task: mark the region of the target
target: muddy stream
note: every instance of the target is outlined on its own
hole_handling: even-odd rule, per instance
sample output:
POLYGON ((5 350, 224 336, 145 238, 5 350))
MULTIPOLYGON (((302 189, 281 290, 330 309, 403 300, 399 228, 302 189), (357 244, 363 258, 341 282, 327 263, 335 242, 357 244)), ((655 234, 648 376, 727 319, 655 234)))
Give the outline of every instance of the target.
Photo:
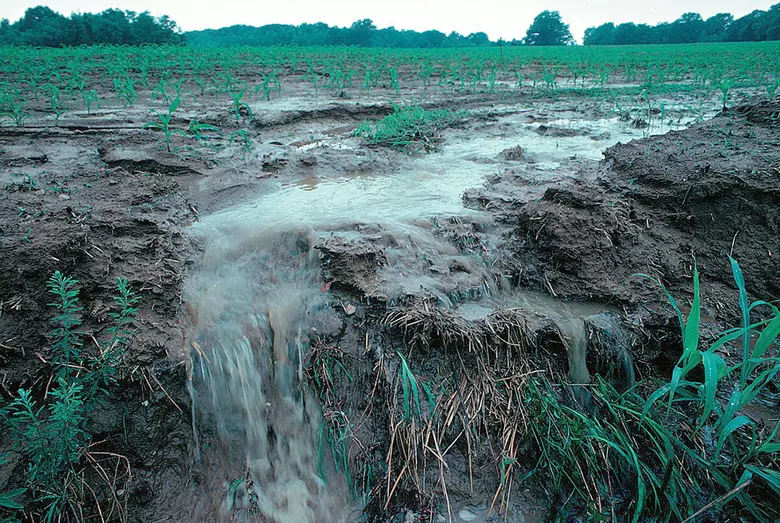
MULTIPOLYGON (((589 376, 585 361, 585 318, 610 309, 600 304, 564 303, 546 295, 516 289, 492 276, 490 256, 463 252, 437 232, 437 220, 452 217, 478 224, 490 238, 491 215, 464 206, 462 194, 509 166, 499 153, 520 144, 526 157, 534 160, 510 166, 534 179, 573 177, 570 160, 599 161, 605 148, 649 134, 665 133, 669 124, 638 130, 616 119, 547 122, 544 130, 522 119, 522 114, 508 112, 488 134, 451 129, 440 152, 421 157, 399 156, 397 169, 391 174, 366 172, 338 178, 306 178, 296 183, 276 184, 254 201, 201 218, 190 231, 204 246, 204 255, 186 284, 184 297, 194 312, 192 394, 197 423, 214 423, 225 446, 243 456, 248 479, 209 496, 219 496, 224 516, 240 514, 249 522, 250 504, 266 519, 279 522, 359 520, 361 507, 332 469, 322 469, 317 436, 323 418, 317 400, 304 384, 303 361, 309 346, 331 314, 332 300, 321 276, 320 244, 336 239, 351 242, 367 238, 382 245, 388 261, 378 268, 378 280, 365 297, 389 302, 420 291, 436 297, 442 306, 454 308, 466 319, 477 319, 501 308, 524 307, 552 320, 569 340, 569 370, 572 383, 587 384, 589 376), (456 263, 463 268, 459 276, 439 275, 431 266, 456 263)), ((345 137, 312 147, 360 148, 357 138, 345 137)), ((465 513, 481 521, 488 511, 472 505, 465 513)), ((197 460, 210 451, 198 443, 197 460)))

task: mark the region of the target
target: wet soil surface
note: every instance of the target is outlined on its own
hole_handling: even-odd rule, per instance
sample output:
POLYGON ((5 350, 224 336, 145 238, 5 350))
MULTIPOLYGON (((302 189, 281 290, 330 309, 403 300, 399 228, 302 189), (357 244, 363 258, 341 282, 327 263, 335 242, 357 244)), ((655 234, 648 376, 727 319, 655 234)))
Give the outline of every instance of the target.
MULTIPOLYGON (((373 224, 370 212, 361 226, 334 225, 308 246, 318 255, 318 283, 328 303, 306 342, 324 352, 334 347, 352 361, 343 365, 357 378, 355 386, 342 385, 354 412, 373 412, 357 433, 366 443, 359 460, 385 459, 387 422, 372 373, 381 350, 410 343, 404 322, 387 325, 387 313, 396 307, 424 310, 422 327, 448 322, 490 343, 502 343, 492 325, 510 326, 522 320, 544 359, 568 372, 563 340, 550 319, 531 314, 465 320, 442 310, 467 300, 487 297, 499 287, 529 287, 556 297, 618 305, 635 314, 645 304, 663 302, 652 287, 628 282, 632 273, 643 272, 660 278, 676 291, 689 290, 692 255, 702 270, 708 309, 712 318, 728 317, 732 300, 727 254, 740 260, 750 291, 767 299, 777 298, 779 195, 777 104, 734 110, 686 130, 609 147, 599 165, 601 144, 617 140, 597 124, 602 115, 596 103, 570 100, 523 108, 514 100, 466 95, 431 97, 430 107, 468 108, 475 111, 470 122, 448 132, 443 148, 454 144, 459 159, 476 169, 465 198, 469 208, 443 219, 413 224, 442 240, 429 248, 373 224), (523 140, 532 134, 555 145, 534 147, 523 140), (421 273, 425 267, 425 279, 402 284, 408 272, 421 273), (461 150, 456 147, 476 136, 485 138, 461 150), (569 145, 574 152, 565 156, 554 152, 569 145), (572 123, 567 120, 583 113, 588 119, 572 123)), ((44 283, 57 268, 80 281, 84 330, 99 339, 106 326, 116 277, 126 277, 141 298, 133 345, 127 356, 121 389, 93 420, 95 440, 129 457, 133 470, 130 498, 131 521, 214 520, 225 515, 223 489, 243 471, 243 453, 230 450, 208 422, 201 429, 201 442, 195 442, 187 382, 194 312, 182 298, 184 284, 205 248, 190 226, 209 214, 284 189, 317 190, 333 180, 361 181, 364 177, 397 175, 413 165, 403 153, 365 147, 350 135, 358 123, 390 113, 392 105, 380 100, 296 100, 255 109, 257 120, 237 122, 213 101, 180 116, 181 127, 193 116, 230 130, 244 127, 253 143, 244 145, 223 135, 204 143, 174 143, 174 154, 141 127, 148 119, 147 108, 103 110, 96 115, 81 113, 36 127, 0 129, 0 384, 5 396, 42 378, 49 355, 50 311, 44 283), (198 463, 193 456, 208 446, 217 449, 198 463)), ((486 514, 498 481, 492 448, 470 449, 461 442, 455 445, 447 479, 458 520, 468 521, 486 514), (478 471, 475 488, 468 476, 478 471)), ((400 487, 391 505, 366 507, 377 520, 419 509, 424 500, 400 487)), ((543 517, 546 493, 529 489, 519 493, 513 513, 518 520, 543 517)), ((673 330, 669 313, 656 310, 640 313, 643 329, 673 330)), ((434 381, 448 361, 444 351, 421 365, 422 378, 434 381)), ((449 169, 432 161, 427 176, 449 169)), ((625 142, 644 133, 626 130, 625 142)), ((24 473, 17 459, 14 473, 24 473)))
POLYGON ((600 166, 588 166, 572 181, 545 188, 538 199, 530 199, 520 189, 535 182, 509 170, 489 181, 485 190, 469 196, 470 204, 489 210, 506 229, 503 233, 506 261, 515 283, 550 293, 561 298, 615 303, 632 307, 657 301, 659 289, 631 276, 643 273, 661 280, 673 293, 691 293, 693 260, 701 271, 706 309, 712 318, 733 313, 734 288, 728 256, 732 256, 740 263, 750 292, 756 297, 775 300, 780 294, 777 276, 780 265, 780 131, 776 115, 780 109, 777 103, 737 108, 686 129, 610 147, 604 152, 605 160, 600 166))

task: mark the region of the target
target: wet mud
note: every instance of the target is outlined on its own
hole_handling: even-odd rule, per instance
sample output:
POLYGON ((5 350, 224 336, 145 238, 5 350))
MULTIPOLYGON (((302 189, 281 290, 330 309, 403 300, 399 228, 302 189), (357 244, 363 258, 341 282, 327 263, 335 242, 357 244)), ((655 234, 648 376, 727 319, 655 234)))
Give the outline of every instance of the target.
MULTIPOLYGON (((775 299, 780 293, 776 276, 779 266, 780 195, 778 191, 780 130, 772 117, 780 108, 776 103, 737 108, 686 129, 610 147, 604 152, 605 160, 598 166, 588 166, 573 181, 545 188, 538 200, 486 193, 472 197, 471 204, 488 209, 506 228, 503 235, 512 277, 518 285, 544 291, 564 299, 593 300, 631 306, 657 301, 657 289, 632 275, 643 273, 659 279, 674 293, 690 293, 693 261, 701 271, 709 316, 718 318, 733 312, 733 284, 728 257, 733 256, 742 266, 749 289, 756 297, 775 299)), ((503 187, 529 183, 508 171, 487 182, 488 190, 499 192, 503 187)))

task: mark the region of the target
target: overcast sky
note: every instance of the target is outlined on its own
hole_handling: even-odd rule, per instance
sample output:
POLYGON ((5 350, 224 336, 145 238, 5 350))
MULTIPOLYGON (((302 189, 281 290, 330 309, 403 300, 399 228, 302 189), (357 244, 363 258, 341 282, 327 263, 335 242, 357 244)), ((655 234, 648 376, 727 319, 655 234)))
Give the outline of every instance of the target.
POLYGON ((778 1, 743 0, 739 2, 720 0, 434 0, 221 0, 213 1, 185 0, 0 0, 0 18, 18 20, 29 6, 46 5, 66 15, 72 12, 94 12, 113 7, 140 12, 148 11, 157 16, 167 13, 184 31, 222 27, 236 24, 259 25, 274 23, 295 24, 321 22, 344 27, 359 19, 370 17, 378 28, 393 26, 400 29, 455 31, 465 34, 484 31, 492 40, 521 38, 536 15, 544 9, 559 10, 579 42, 586 28, 610 21, 618 23, 627 22, 655 23, 674 20, 685 12, 699 12, 704 18, 720 12, 729 12, 738 17, 757 9, 765 10, 778 1))

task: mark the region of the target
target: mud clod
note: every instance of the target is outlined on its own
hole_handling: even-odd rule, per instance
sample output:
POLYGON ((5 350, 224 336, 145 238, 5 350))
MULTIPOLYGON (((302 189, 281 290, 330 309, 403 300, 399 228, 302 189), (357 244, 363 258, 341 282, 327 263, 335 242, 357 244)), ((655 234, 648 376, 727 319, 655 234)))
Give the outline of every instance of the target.
POLYGON ((582 134, 578 130, 551 125, 542 124, 536 129, 536 133, 541 136, 550 137, 570 137, 579 136, 582 134))
POLYGON ((196 162, 189 161, 185 162, 177 157, 149 148, 139 150, 133 149, 100 147, 98 151, 101 160, 111 167, 118 167, 131 172, 173 175, 174 176, 204 174, 205 166, 198 166, 196 162))
POLYGON ((335 286, 357 291, 365 295, 373 295, 378 289, 380 280, 377 272, 380 267, 386 264, 387 260, 382 250, 376 246, 360 241, 349 241, 339 238, 333 238, 316 248, 322 253, 322 265, 324 278, 335 286))
POLYGON ((507 161, 521 161, 527 158, 524 150, 519 144, 517 146, 503 150, 500 154, 501 158, 507 161))

